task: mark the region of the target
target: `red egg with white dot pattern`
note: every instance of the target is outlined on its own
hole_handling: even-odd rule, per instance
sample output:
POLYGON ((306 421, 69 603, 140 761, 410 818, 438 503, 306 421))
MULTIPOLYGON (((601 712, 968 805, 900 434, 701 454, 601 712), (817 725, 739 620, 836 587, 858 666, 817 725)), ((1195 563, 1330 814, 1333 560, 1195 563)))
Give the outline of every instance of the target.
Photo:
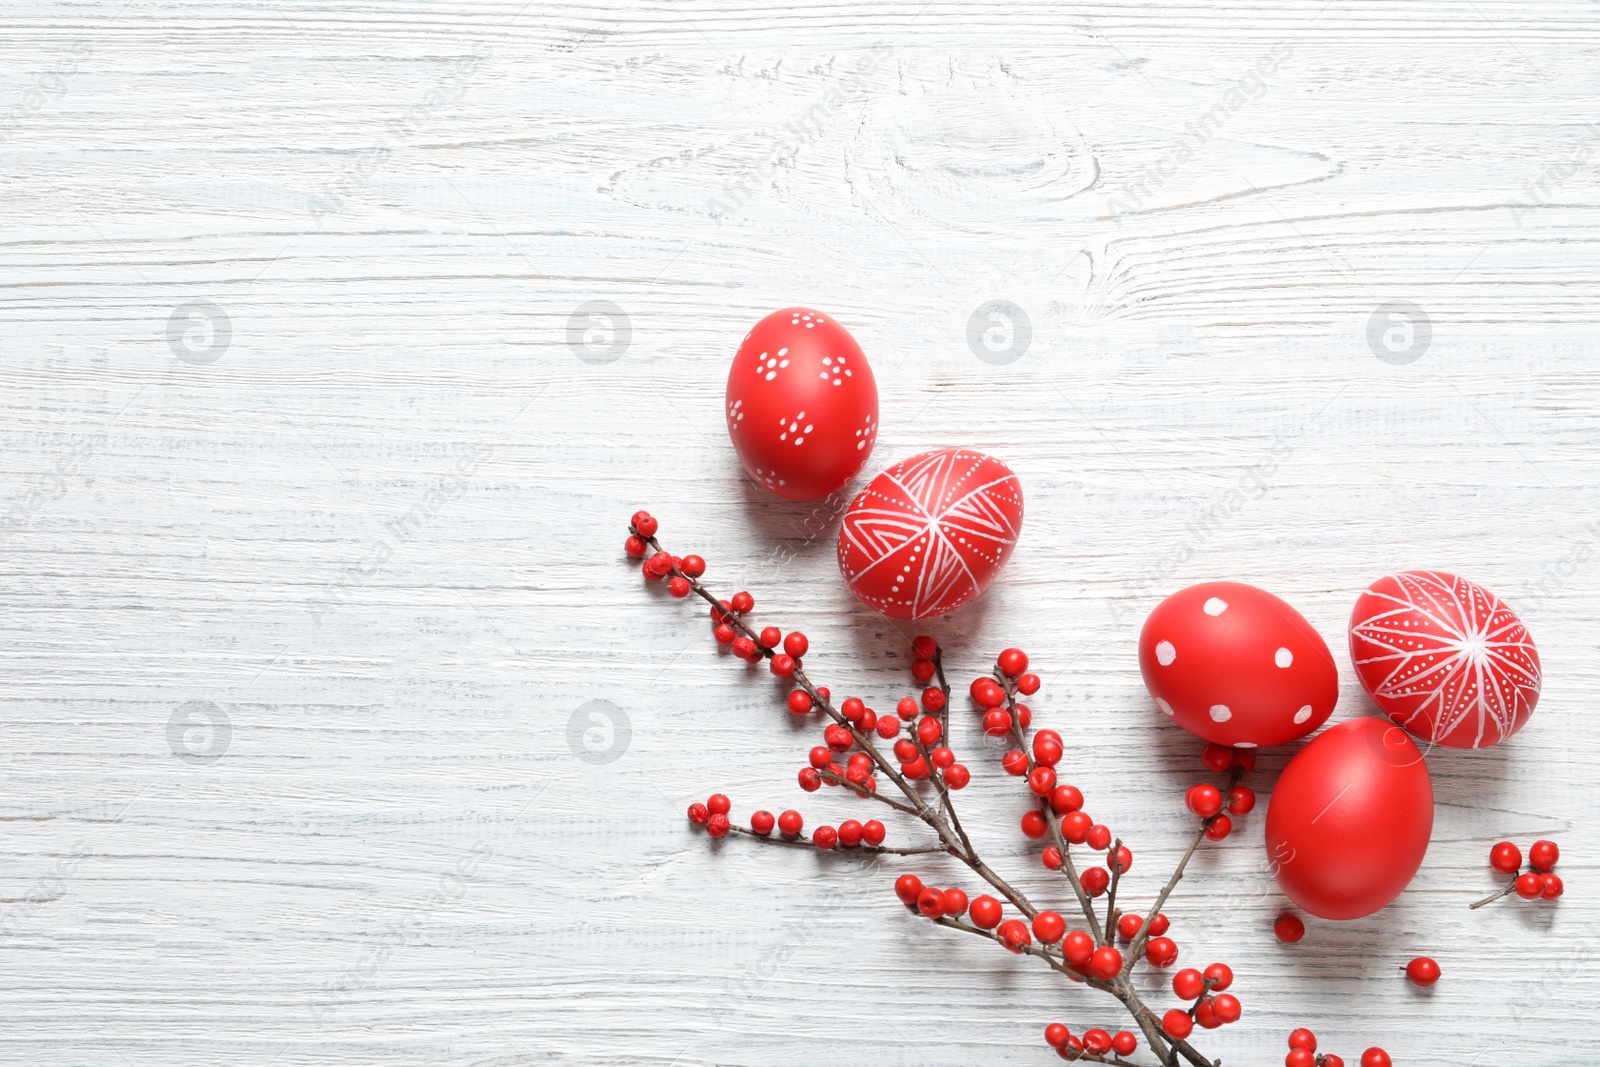
POLYGON ((842 522, 838 542, 838 561, 842 575, 856 596, 867 606, 893 619, 923 619, 949 612, 981 594, 1008 560, 1020 532, 1024 506, 1019 480, 1003 462, 982 453, 960 448, 931 451, 896 463, 872 481, 852 502, 842 522))
POLYGON ((839 322, 815 310, 797 307, 775 312, 760 320, 742 342, 730 369, 725 397, 728 432, 743 467, 758 484, 780 496, 796 500, 820 499, 840 490, 861 471, 871 454, 878 430, 878 399, 874 376, 857 342, 839 322))
POLYGON ((1498 597, 1471 581, 1443 572, 1407 571, 1378 579, 1358 600, 1351 617, 1349 637, 1351 655, 1359 680, 1384 713, 1421 739, 1452 748, 1479 748, 1500 743, 1523 726, 1537 705, 1542 680, 1540 658, 1523 623, 1498 597))
POLYGON ((1311 733, 1327 719, 1338 700, 1338 672, 1325 641, 1293 607, 1271 593, 1240 582, 1207 582, 1173 593, 1150 613, 1139 638, 1139 660, 1144 681, 1158 709, 1187 731, 1209 741, 1242 749, 1281 745, 1311 733))

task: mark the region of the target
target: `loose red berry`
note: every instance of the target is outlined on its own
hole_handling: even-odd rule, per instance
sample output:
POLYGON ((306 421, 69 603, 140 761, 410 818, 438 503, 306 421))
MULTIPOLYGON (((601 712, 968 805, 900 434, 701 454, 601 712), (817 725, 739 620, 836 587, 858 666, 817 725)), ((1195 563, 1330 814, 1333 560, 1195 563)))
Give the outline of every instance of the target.
POLYGON ((1004 946, 1013 953, 1020 954, 1025 947, 1031 944, 1032 938, 1025 924, 1018 920, 1013 919, 1002 923, 997 931, 1004 946))
POLYGON ((714 637, 717 642, 722 645, 729 645, 733 644, 736 638, 736 632, 733 627, 725 623, 719 623, 714 629, 714 637))
POLYGON ((1170 927, 1170 921, 1166 915, 1158 912, 1155 917, 1150 921, 1149 932, 1152 937, 1161 936, 1167 933, 1170 927))
POLYGON ((1085 813, 1081 811, 1073 811, 1062 817, 1060 821, 1060 829, 1065 840, 1071 844, 1084 844, 1093 823, 1091 818, 1085 813))
POLYGON ((1238 999, 1230 994, 1223 994, 1215 997, 1212 1006, 1213 1012, 1222 1023, 1228 1024, 1238 1021, 1242 1014, 1242 1007, 1238 999))
POLYGON ((1058 785, 1051 795, 1051 802, 1052 810, 1059 816, 1080 810, 1084 801, 1081 791, 1071 785, 1058 785))
POLYGON ((808 692, 802 689, 797 689, 790 692, 787 699, 787 705, 792 714, 803 715, 809 712, 813 706, 812 699, 808 692))
POLYGON ((1216 1015, 1212 998, 1206 997, 1194 1006, 1194 1017, 1197 1024, 1206 1029, 1215 1029, 1223 1025, 1223 1021, 1216 1015))
POLYGON ((939 720, 932 716, 924 716, 917 724, 917 736, 924 746, 931 746, 939 740, 942 730, 939 720))
POLYGON ((712 838, 721 838, 727 835, 731 827, 730 821, 727 815, 723 813, 713 813, 709 817, 706 824, 706 831, 712 838))
POLYGON ((1561 896, 1564 891, 1564 885, 1560 877, 1552 873, 1546 873, 1541 876, 1542 886, 1542 895, 1544 899, 1553 900, 1561 896))
POLYGON ((943 691, 936 687, 928 687, 921 693, 921 703, 923 708, 930 712, 936 712, 944 708, 946 701, 943 691))
POLYGON ((1213 841, 1220 841, 1224 839, 1232 832, 1232 820, 1227 814, 1218 814, 1206 827, 1204 833, 1206 838, 1213 841))
POLYGON ((1242 816, 1252 811, 1256 803, 1256 793, 1249 787, 1241 785, 1232 788, 1228 793, 1227 806, 1231 813, 1242 816))
POLYGON ((919 912, 926 917, 937 920, 945 914, 944 894, 941 890, 931 887, 927 887, 922 890, 917 899, 917 907, 919 912))
POLYGON ((1009 648, 1002 651, 997 658, 997 664, 1002 672, 1008 676, 1015 677, 1025 672, 1028 665, 1028 657, 1020 649, 1009 648))
POLYGON ((1116 927, 1118 934, 1122 939, 1130 941, 1137 936, 1143 925, 1142 917, 1133 913, 1128 913, 1121 916, 1117 921, 1116 927))
POLYGON ((1048 846, 1041 854, 1041 860, 1044 866, 1052 870, 1059 870, 1064 864, 1064 858, 1062 852, 1056 846, 1048 846))
POLYGON ((653 537, 658 530, 657 520, 647 511, 641 510, 634 513, 630 521, 632 527, 636 532, 644 537, 653 537))
POLYGON ((1061 940, 1066 932, 1066 924, 1063 918, 1054 911, 1046 910, 1038 913, 1034 918, 1032 924, 1032 931, 1041 943, 1053 945, 1061 940))
POLYGON ((1084 931, 1072 931, 1063 939, 1063 953, 1066 960, 1070 963, 1082 966, 1088 963, 1093 956, 1096 946, 1092 937, 1084 931))
POLYGON ((805 792, 815 792, 822 786, 822 780, 817 770, 810 767, 804 767, 798 773, 798 783, 805 792))
POLYGON ((1111 1047, 1111 1036, 1109 1032, 1100 1028, 1093 1028, 1083 1033, 1082 1042, 1085 1049, 1093 1054, 1102 1055, 1109 1051, 1111 1047))
POLYGON ((1162 1029, 1164 1033, 1173 1038, 1180 1040, 1186 1039, 1192 1033, 1194 1024, 1189 1014, 1181 1009, 1174 1008, 1168 1010, 1162 1017, 1162 1029))
POLYGON ((1106 849, 1109 845, 1112 839, 1111 833, 1107 827, 1101 824, 1093 824, 1086 838, 1086 842, 1089 847, 1098 851, 1106 849))
POLYGON ((1152 937, 1146 944, 1146 958, 1154 967, 1163 968, 1171 966, 1178 959, 1179 953, 1178 947, 1172 939, 1165 937, 1152 937))
POLYGON ((1405 969, 1408 979, 1416 985, 1425 987, 1434 985, 1441 977, 1441 969, 1436 961, 1427 957, 1417 957, 1410 961, 1405 969))
POLYGON ((1213 963, 1204 970, 1203 977, 1211 983, 1211 991, 1219 992, 1229 988, 1233 980, 1233 973, 1227 965, 1220 963, 1213 963))
POLYGON ((1031 839, 1040 839, 1048 832, 1048 825, 1043 814, 1035 810, 1030 810, 1023 815, 1020 821, 1022 832, 1031 839))
POLYGON ((1301 1048, 1293 1048, 1286 1054, 1284 1062, 1286 1067, 1317 1067, 1317 1058, 1313 1051, 1301 1048))
POLYGON ((1372 1047, 1363 1051, 1360 1063, 1361 1067, 1392 1067, 1392 1059, 1382 1048, 1372 1047))
POLYGON ((781 832, 787 836, 796 836, 801 832, 803 825, 803 818, 799 812, 792 809, 783 812, 778 819, 778 825, 781 832))
POLYGON ((1058 1023, 1050 1023, 1045 1030, 1045 1041, 1052 1047, 1060 1049, 1067 1045, 1070 1032, 1064 1024, 1058 1023))
POLYGON ((1027 774, 1029 762, 1025 753, 1020 750, 1011 749, 1002 758, 1002 767, 1009 775, 1018 776, 1027 774))
POLYGON ((1085 892, 1092 897, 1097 897, 1103 894, 1109 885, 1110 877, 1109 872, 1104 868, 1096 866, 1084 871, 1080 877, 1080 883, 1085 892))
POLYGON ((707 821, 710 814, 705 804, 697 802, 692 804, 688 807, 687 816, 690 822, 697 825, 704 825, 707 821))
POLYGON ((1188 791, 1185 798, 1186 805, 1192 813, 1202 818, 1207 818, 1221 811, 1223 799, 1220 791, 1214 786, 1202 783, 1191 787, 1188 791))
POLYGON ((986 712, 981 721, 981 727, 986 736, 1001 737, 1006 735, 1010 732, 1012 721, 1010 712, 1002 708, 995 708, 986 712))
POLYGON ((1559 857, 1559 849, 1556 843, 1548 840, 1538 840, 1530 847, 1528 854, 1529 862, 1535 870, 1542 872, 1548 872, 1557 864, 1559 857))
POLYGON ((900 875, 895 884, 895 892, 899 899, 908 906, 914 906, 917 902, 923 888, 923 884, 919 878, 913 874, 900 875))
POLYGON ((643 557, 648 550, 648 546, 644 539, 635 535, 630 535, 625 542, 625 551, 630 557, 637 558, 643 557))
POLYGON ((1202 751, 1202 763, 1207 769, 1217 772, 1226 771, 1232 765, 1233 751, 1231 747, 1209 742, 1202 751))
POLYGON ((1492 847, 1490 857, 1491 866, 1497 871, 1509 875, 1514 875, 1520 870, 1522 863, 1522 854, 1520 848, 1510 841, 1501 841, 1492 847))
POLYGON ((946 784, 950 789, 957 790, 964 788, 970 781, 970 771, 963 765, 959 763, 954 763, 944 773, 944 779, 946 784))
POLYGON ((912 643, 913 653, 919 658, 931 660, 938 651, 937 641, 930 636, 925 634, 914 637, 912 643))
POLYGON ((1298 942, 1305 936, 1305 923, 1297 916, 1289 913, 1279 914, 1274 924, 1274 933, 1281 942, 1290 943, 1298 942))
POLYGON ((1107 852, 1107 865, 1120 874, 1126 874, 1131 867, 1132 858, 1130 850, 1125 846, 1120 846, 1113 852, 1107 852))
POLYGON ((944 895, 946 914, 951 916, 958 917, 965 913, 969 904, 967 894, 962 890, 952 886, 944 891, 944 895))
POLYGON ((931 680, 935 672, 934 663, 925 659, 917 659, 912 662, 911 669, 912 676, 915 681, 925 684, 931 680))
POLYGON ((737 636, 732 643, 732 651, 738 658, 749 660, 757 656, 756 645, 750 638, 743 636, 737 636))
POLYGON ((970 916, 974 924, 983 929, 993 929, 999 924, 1003 910, 1001 903, 994 897, 986 895, 981 895, 970 902, 970 916))
POLYGON ((1124 1057, 1132 1055, 1138 1048, 1137 1038, 1129 1031, 1120 1031, 1112 1036, 1111 1047, 1119 1056, 1124 1057))
POLYGON ((1520 896, 1526 899, 1534 899, 1540 897, 1543 891, 1543 879, 1538 873, 1529 872, 1518 877, 1515 883, 1515 892, 1520 896))
POLYGON ((1298 1028, 1289 1035, 1288 1044, 1291 1049, 1302 1049, 1313 1053, 1317 1048, 1317 1041, 1313 1032, 1306 1028, 1298 1028))
POLYGON ((841 846, 853 848, 861 844, 863 833, 862 823, 854 819, 842 821, 837 830, 838 842, 841 846))
POLYGON ((1188 1001, 1197 999, 1204 991, 1204 978, 1199 970, 1192 968, 1185 968, 1174 974, 1172 981, 1173 994, 1181 1000, 1188 1001))
POLYGON ((1047 797, 1053 792, 1056 782, 1056 773, 1051 766, 1038 766, 1030 774, 1028 780, 1029 788, 1036 796, 1047 797))
POLYGON ((795 667, 795 662, 792 656, 785 653, 778 653, 769 659, 769 668, 772 674, 779 677, 788 677, 793 674, 795 667))
POLYGON ((742 615, 747 614, 753 610, 755 602, 751 594, 743 591, 734 594, 728 604, 734 613, 742 615))

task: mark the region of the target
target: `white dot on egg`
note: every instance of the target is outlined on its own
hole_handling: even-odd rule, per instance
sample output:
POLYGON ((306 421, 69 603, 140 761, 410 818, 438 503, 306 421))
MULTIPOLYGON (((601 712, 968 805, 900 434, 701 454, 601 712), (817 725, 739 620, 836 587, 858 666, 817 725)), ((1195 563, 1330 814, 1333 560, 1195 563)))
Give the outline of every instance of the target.
POLYGON ((1163 640, 1157 644, 1155 651, 1158 662, 1163 666, 1170 665, 1176 659, 1176 653, 1175 648, 1171 642, 1163 640))
POLYGON ((1212 720, 1219 723, 1227 721, 1231 719, 1232 715, 1231 709, 1226 705, 1218 704, 1210 707, 1209 711, 1209 715, 1212 720))
POLYGON ((1305 705, 1295 713, 1293 721, 1297 724, 1301 724, 1309 720, 1313 713, 1313 709, 1311 705, 1305 705))
POLYGON ((1203 610, 1207 615, 1214 616, 1218 616, 1227 610, 1228 605, 1226 601, 1216 597, 1212 597, 1206 601, 1203 606, 1203 610))
POLYGON ((1232 747, 1243 749, 1253 749, 1259 746, 1253 742, 1237 742, 1232 747))
POLYGON ((1285 647, 1279 647, 1274 654, 1274 662, 1277 667, 1282 668, 1287 668, 1293 664, 1293 656, 1291 651, 1285 647))
POLYGON ((1175 716, 1175 710, 1169 702, 1161 698, 1156 697, 1155 702, 1161 712, 1169 717, 1175 716))

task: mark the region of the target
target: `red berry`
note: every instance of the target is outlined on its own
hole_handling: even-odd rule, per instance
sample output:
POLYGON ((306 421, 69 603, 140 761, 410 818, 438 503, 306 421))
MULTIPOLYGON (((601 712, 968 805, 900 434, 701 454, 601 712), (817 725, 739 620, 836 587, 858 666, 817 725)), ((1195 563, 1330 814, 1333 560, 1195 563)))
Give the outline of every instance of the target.
POLYGON ((859 698, 849 697, 844 700, 839 707, 840 714, 849 721, 854 722, 860 718, 866 710, 866 705, 859 698))
POLYGON ((770 834, 775 824, 775 817, 768 811, 763 809, 753 813, 751 817, 751 829, 756 833, 764 836, 770 834))
POLYGON ((974 924, 983 929, 992 929, 998 925, 1001 919, 1003 909, 1001 904, 996 898, 986 895, 981 895, 970 902, 970 916, 974 924))
POLYGON ((1204 970, 1203 977, 1211 983, 1211 991, 1219 992, 1229 988, 1233 980, 1233 973, 1227 965, 1220 963, 1213 963, 1204 970))
POLYGON ((1064 750, 1060 736, 1055 731, 1047 730, 1041 730, 1035 736, 1033 742, 1033 750, 1036 762, 1045 766, 1053 767, 1061 760, 1064 750))
POLYGON ((955 887, 945 889, 944 895, 946 914, 952 916, 959 917, 968 909, 968 897, 964 891, 955 887))
POLYGON ((1320 1067, 1344 1067, 1344 1062, 1341 1057, 1333 1054, 1325 1054, 1320 1057, 1320 1067))
POLYGON ((672 566, 672 558, 669 552, 660 551, 650 557, 643 566, 643 572, 646 578, 653 581, 658 581, 667 576, 672 566))
POLYGON ((1165 935, 1170 927, 1170 921, 1166 915, 1158 912, 1149 925, 1149 932, 1152 937, 1165 935))
POLYGON ((714 638, 719 644, 726 645, 732 644, 735 640, 737 635, 733 627, 725 623, 718 623, 714 629, 714 638))
POLYGON ((812 699, 807 691, 799 688, 790 692, 787 699, 787 705, 790 711, 798 716, 808 713, 813 707, 812 699))
POLYGON ((1363 1051, 1359 1067, 1393 1067, 1391 1058, 1382 1048, 1372 1047, 1363 1051))
POLYGON ((1064 1024, 1058 1023, 1050 1023, 1045 1030, 1045 1041, 1052 1047, 1060 1049, 1067 1045, 1070 1032, 1064 1024))
POLYGON ((1553 900, 1561 896, 1564 891, 1564 885, 1560 877, 1552 873, 1546 873, 1541 876, 1542 886, 1542 895, 1544 899, 1553 900))
POLYGON ((1300 1048, 1295 1048, 1285 1055, 1285 1067, 1317 1067, 1317 1058, 1313 1051, 1300 1048))
POLYGON ((900 719, 890 716, 884 716, 876 721, 876 732, 883 739, 893 739, 900 731, 900 719))
POLYGON ((822 850, 831 850, 838 844, 839 838, 837 830, 829 825, 821 825, 814 830, 812 836, 813 845, 822 850))
POLYGON ((1124 961, 1122 953, 1117 949, 1111 946, 1102 946, 1096 950, 1091 958, 1090 965, 1091 974, 1106 981, 1114 978, 1121 972, 1124 961))
POLYGON ((933 764, 941 770, 948 769, 955 761, 955 755, 949 747, 940 746, 932 750, 930 754, 933 764))
POLYGON ((1418 986, 1430 986, 1436 983, 1441 975, 1441 969, 1436 961, 1427 957, 1417 957, 1410 961, 1405 969, 1408 979, 1418 986))
POLYGON ((1005 697, 1004 690, 990 677, 980 677, 974 680, 969 690, 972 699, 982 708, 992 708, 1004 703, 1005 697))
POLYGON ((924 716, 917 724, 917 736, 924 746, 931 746, 940 739, 942 729, 939 720, 932 716, 924 716))
POLYGON ((1002 767, 1009 774, 1016 776, 1027 774, 1029 762, 1025 753, 1020 750, 1014 749, 1008 751, 1002 758, 1002 767))
POLYGON ((740 658, 748 660, 757 657, 756 644, 750 638, 743 636, 737 636, 732 643, 732 652, 740 658))
POLYGON ((1029 788, 1036 796, 1047 797, 1053 792, 1056 782, 1056 773, 1051 766, 1038 766, 1030 774, 1028 780, 1029 788))
POLYGON ((935 669, 931 661, 924 659, 917 659, 912 662, 911 671, 914 680, 925 685, 934 677, 935 669))
POLYGON ((1168 1010, 1162 1017, 1162 1029, 1165 1034, 1173 1038, 1180 1040, 1186 1039, 1193 1031, 1193 1021, 1187 1012, 1177 1008, 1168 1010))
POLYGON ((903 764, 901 769, 903 774, 910 779, 917 780, 925 779, 930 775, 926 762, 919 756, 910 763, 903 764))
POLYGON ((1013 919, 1002 923, 997 931, 1004 946, 1013 953, 1021 954, 1023 948, 1031 944, 1032 938, 1025 924, 1018 920, 1013 919))
POLYGON ((729 832, 731 825, 728 815, 721 813, 715 813, 710 815, 706 824, 706 831, 712 838, 722 838, 729 832))
POLYGON ((1031 722, 1031 712, 1027 705, 1023 704, 1016 704, 1016 720, 1017 724, 1021 730, 1027 731, 1031 722))
POLYGON ((1051 802, 1052 810, 1058 815, 1065 815, 1071 812, 1080 810, 1085 800, 1080 790, 1071 785, 1058 785, 1051 795, 1051 802))
POLYGON ((1101 824, 1093 824, 1085 840, 1089 847, 1098 851, 1106 849, 1112 841, 1112 835, 1108 828, 1101 824))
POLYGON ((897 759, 903 764, 909 763, 918 758, 918 750, 915 742, 908 738, 901 738, 894 743, 893 751, 897 759))
POLYGON ((778 653, 769 659, 769 668, 772 674, 779 677, 788 677, 793 674, 795 667, 795 662, 792 656, 785 653, 778 653))
POLYGON ((1020 821, 1022 831, 1029 839, 1038 839, 1044 837, 1048 830, 1048 825, 1043 814, 1035 810, 1025 812, 1020 821))
POLYGON ((1184 1001, 1194 1000, 1200 996, 1204 990, 1204 978, 1199 970, 1192 968, 1185 968, 1174 974, 1172 981, 1172 988, 1175 996, 1184 1001))
POLYGON ((921 693, 921 703, 923 708, 930 712, 936 712, 944 708, 946 701, 943 691, 936 687, 928 687, 921 693))
POLYGON ((909 697, 904 697, 898 701, 896 710, 900 719, 908 722, 917 716, 919 709, 916 699, 909 697))
POLYGON ((900 875, 895 884, 895 892, 899 899, 908 906, 914 906, 917 902, 923 888, 921 880, 914 874, 900 875))
POLYGON ((1241 768, 1245 772, 1253 771, 1256 766, 1256 755, 1254 750, 1244 749, 1234 749, 1232 765, 1241 768))
POLYGON ((1279 915, 1274 924, 1274 933, 1279 940, 1286 943, 1294 943, 1300 941, 1305 933, 1305 924, 1298 916, 1288 913, 1284 913, 1279 915))
POLYGON ((1083 844, 1093 824, 1091 818, 1085 813, 1081 811, 1073 811, 1062 817, 1060 821, 1060 829, 1065 840, 1071 844, 1083 844))
POLYGON ((951 789, 958 790, 963 788, 970 782, 970 772, 965 766, 959 763, 955 763, 945 770, 944 775, 945 784, 951 789))
POLYGON ((1212 1009, 1217 1018, 1224 1024, 1236 1022, 1242 1016, 1242 1007, 1238 999, 1230 994, 1223 994, 1216 997, 1212 1004, 1212 1009))
POLYGON ((783 644, 785 652, 797 659, 804 656, 809 648, 809 643, 807 638, 803 633, 797 631, 789 633, 784 639, 783 644))
POLYGON ((1207 769, 1218 772, 1225 771, 1232 765, 1233 751, 1231 747, 1209 742, 1202 751, 1202 763, 1207 769))
POLYGON ((1220 791, 1214 786, 1202 783, 1191 787, 1188 791, 1185 798, 1186 805, 1192 813, 1202 818, 1207 818, 1221 811, 1223 799, 1220 791))
POLYGON ((733 595, 729 602, 730 609, 737 614, 746 614, 753 610, 755 601, 749 592, 741 591, 733 595))
POLYGON ((1227 814, 1218 814, 1206 827, 1204 833, 1206 838, 1213 841, 1220 841, 1224 839, 1232 832, 1232 820, 1227 814))
POLYGON ((1143 924, 1142 917, 1134 913, 1128 913, 1121 916, 1117 921, 1116 927, 1118 934, 1122 939, 1130 941, 1137 936, 1143 924))
POLYGON ((632 535, 627 538, 625 545, 625 551, 630 557, 639 558, 643 556, 648 550, 648 545, 640 536, 632 535))
POLYGON ((816 687, 816 691, 822 701, 827 701, 832 698, 829 688, 825 686, 820 686, 816 687))
POLYGON ((693 578, 698 578, 704 574, 706 566, 704 559, 698 555, 692 554, 682 558, 679 568, 686 576, 693 578))
POLYGON ((692 804, 688 807, 687 816, 690 822, 697 825, 704 825, 707 821, 710 814, 705 804, 697 802, 692 804))
POLYGON ((1032 921, 1032 931, 1041 943, 1052 945, 1060 941, 1066 932, 1066 923, 1060 915, 1053 911, 1046 910, 1038 913, 1032 921))
POLYGON ((822 786, 822 780, 817 770, 810 767, 804 767, 798 773, 798 781, 801 788, 808 792, 815 792, 822 786))
POLYGON ((824 729, 824 741, 832 751, 841 753, 847 751, 854 743, 851 731, 846 727, 837 723, 831 723, 824 729))
POLYGON ((861 844, 863 833, 862 825, 858 820, 846 820, 840 824, 837 831, 839 844, 845 847, 855 847, 861 844))
POLYGON ((1131 851, 1125 846, 1119 846, 1114 853, 1108 852, 1107 857, 1107 865, 1111 867, 1119 874, 1125 874, 1130 869, 1132 860, 1131 851))
POLYGON ((708 799, 706 805, 708 811, 713 814, 727 814, 731 809, 731 800, 724 794, 713 794, 708 799))
POLYGON ((1526 899, 1534 899, 1540 897, 1543 891, 1543 879, 1538 873, 1529 872, 1517 877, 1515 884, 1515 892, 1520 896, 1526 899))
POLYGON ((1313 1052, 1317 1049, 1317 1041, 1313 1032, 1306 1028, 1299 1028, 1292 1032, 1288 1039, 1288 1044, 1291 1049, 1300 1049, 1313 1052))
POLYGON ((1256 803, 1256 795, 1250 787, 1240 785, 1232 788, 1228 794, 1227 805, 1229 811, 1237 815, 1243 816, 1252 811, 1256 803))
POLYGON ((1002 708, 994 708, 985 713, 981 722, 981 728, 986 735, 997 737, 1008 735, 1012 721, 1010 712, 1002 708))
POLYGON ((1062 946, 1065 959, 1070 963, 1082 966, 1089 962, 1093 955, 1096 947, 1094 941, 1090 935, 1083 931, 1072 931, 1066 935, 1062 946))
POLYGON ((641 510, 634 513, 630 521, 632 528, 644 537, 653 537, 658 530, 657 520, 647 511, 641 510))
POLYGON ((936 920, 945 914, 945 905, 943 892, 937 888, 927 887, 922 890, 917 899, 917 910, 926 917, 936 920))
POLYGON ((1165 937, 1152 937, 1146 944, 1146 958, 1154 967, 1163 968, 1171 966, 1177 960, 1179 953, 1178 947, 1172 939, 1165 937))
POLYGON ((1040 856, 1043 865, 1052 870, 1059 870, 1064 864, 1064 858, 1060 850, 1053 845, 1044 849, 1040 856))
POLYGON ((1080 883, 1085 892, 1092 897, 1097 897, 1103 894, 1109 885, 1110 877, 1109 872, 1104 868, 1096 866, 1084 871, 1080 877, 1080 883))
POLYGON ((1020 649, 1009 648, 1002 651, 997 658, 997 664, 1002 672, 1008 676, 1015 677, 1025 672, 1028 665, 1028 657, 1020 649))
POLYGON ((1490 857, 1491 866, 1497 871, 1509 875, 1514 875, 1519 871, 1522 863, 1522 854, 1520 848, 1510 841, 1501 841, 1492 847, 1490 857))
POLYGON ((760 633, 760 641, 761 645, 767 648, 776 648, 781 644, 782 634, 781 630, 777 627, 773 626, 767 626, 760 633))
POLYGON ((1120 1057, 1126 1057, 1134 1053, 1138 1047, 1137 1038, 1131 1033, 1127 1031, 1120 1031, 1112 1036, 1111 1047, 1120 1057))
POLYGON ((938 645, 934 638, 925 634, 914 637, 912 643, 913 653, 919 658, 931 660, 938 651, 938 645))
POLYGON ((1557 864, 1559 857, 1559 849, 1555 842, 1540 839, 1530 846, 1528 854, 1529 861, 1535 870, 1542 872, 1548 872, 1557 864))
POLYGON ((1093 1054, 1102 1055, 1111 1049, 1111 1036, 1109 1032, 1100 1028, 1093 1028, 1083 1033, 1082 1042, 1085 1049, 1093 1054))
POLYGON ((796 836, 801 832, 803 825, 803 819, 800 812, 790 809, 783 812, 778 819, 778 825, 781 832, 788 836, 796 836))
POLYGON ((1223 1025, 1222 1020, 1216 1015, 1212 998, 1206 997, 1194 1006, 1194 1017, 1197 1024, 1206 1029, 1215 1029, 1223 1025))
POLYGON ((826 768, 833 760, 833 752, 828 746, 815 746, 809 752, 808 759, 812 767, 819 769, 826 768))

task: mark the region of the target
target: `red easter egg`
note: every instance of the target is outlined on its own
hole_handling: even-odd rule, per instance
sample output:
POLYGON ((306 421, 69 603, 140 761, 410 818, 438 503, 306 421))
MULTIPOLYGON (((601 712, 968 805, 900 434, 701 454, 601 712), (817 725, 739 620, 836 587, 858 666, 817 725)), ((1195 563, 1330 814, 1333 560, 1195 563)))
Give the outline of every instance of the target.
POLYGON ((798 501, 823 498, 843 488, 868 462, 878 430, 878 399, 874 376, 857 342, 839 323, 815 310, 798 307, 775 312, 762 319, 744 338, 730 368, 725 397, 728 431, 743 468, 761 485, 780 496, 798 501))
POLYGON ((1541 689, 1541 662, 1531 638, 1517 616, 1496 596, 1471 581, 1443 572, 1409 571, 1380 578, 1359 598, 1352 613, 1349 634, 1351 656, 1362 685, 1384 713, 1422 739, 1452 748, 1484 748, 1506 739, 1522 727, 1535 709, 1541 689))
POLYGON ((1139 657, 1143 679, 1158 708, 1184 729, 1208 741, 1240 748, 1266 747, 1292 741, 1318 728, 1331 713, 1338 699, 1338 671, 1324 640, 1294 608, 1270 593, 1244 583, 1208 581, 1172 594, 1152 611, 1140 634, 1139 657))
POLYGON ((1388 904, 1409 884, 1427 852, 1433 820, 1433 790, 1423 757, 1405 731, 1383 718, 1367 717, 1338 723, 1309 742, 1292 758, 1280 776, 1270 800, 1265 833, 1269 862, 1284 893, 1304 911, 1326 919, 1362 918, 1388 904))
POLYGON ((838 539, 838 561, 842 575, 856 596, 867 606, 893 619, 924 619, 954 610, 982 593, 1009 558, 1021 529, 1023 501, 1019 480, 1005 464, 980 452, 956 448, 931 451, 896 463, 874 479, 852 502, 844 517, 838 539))

